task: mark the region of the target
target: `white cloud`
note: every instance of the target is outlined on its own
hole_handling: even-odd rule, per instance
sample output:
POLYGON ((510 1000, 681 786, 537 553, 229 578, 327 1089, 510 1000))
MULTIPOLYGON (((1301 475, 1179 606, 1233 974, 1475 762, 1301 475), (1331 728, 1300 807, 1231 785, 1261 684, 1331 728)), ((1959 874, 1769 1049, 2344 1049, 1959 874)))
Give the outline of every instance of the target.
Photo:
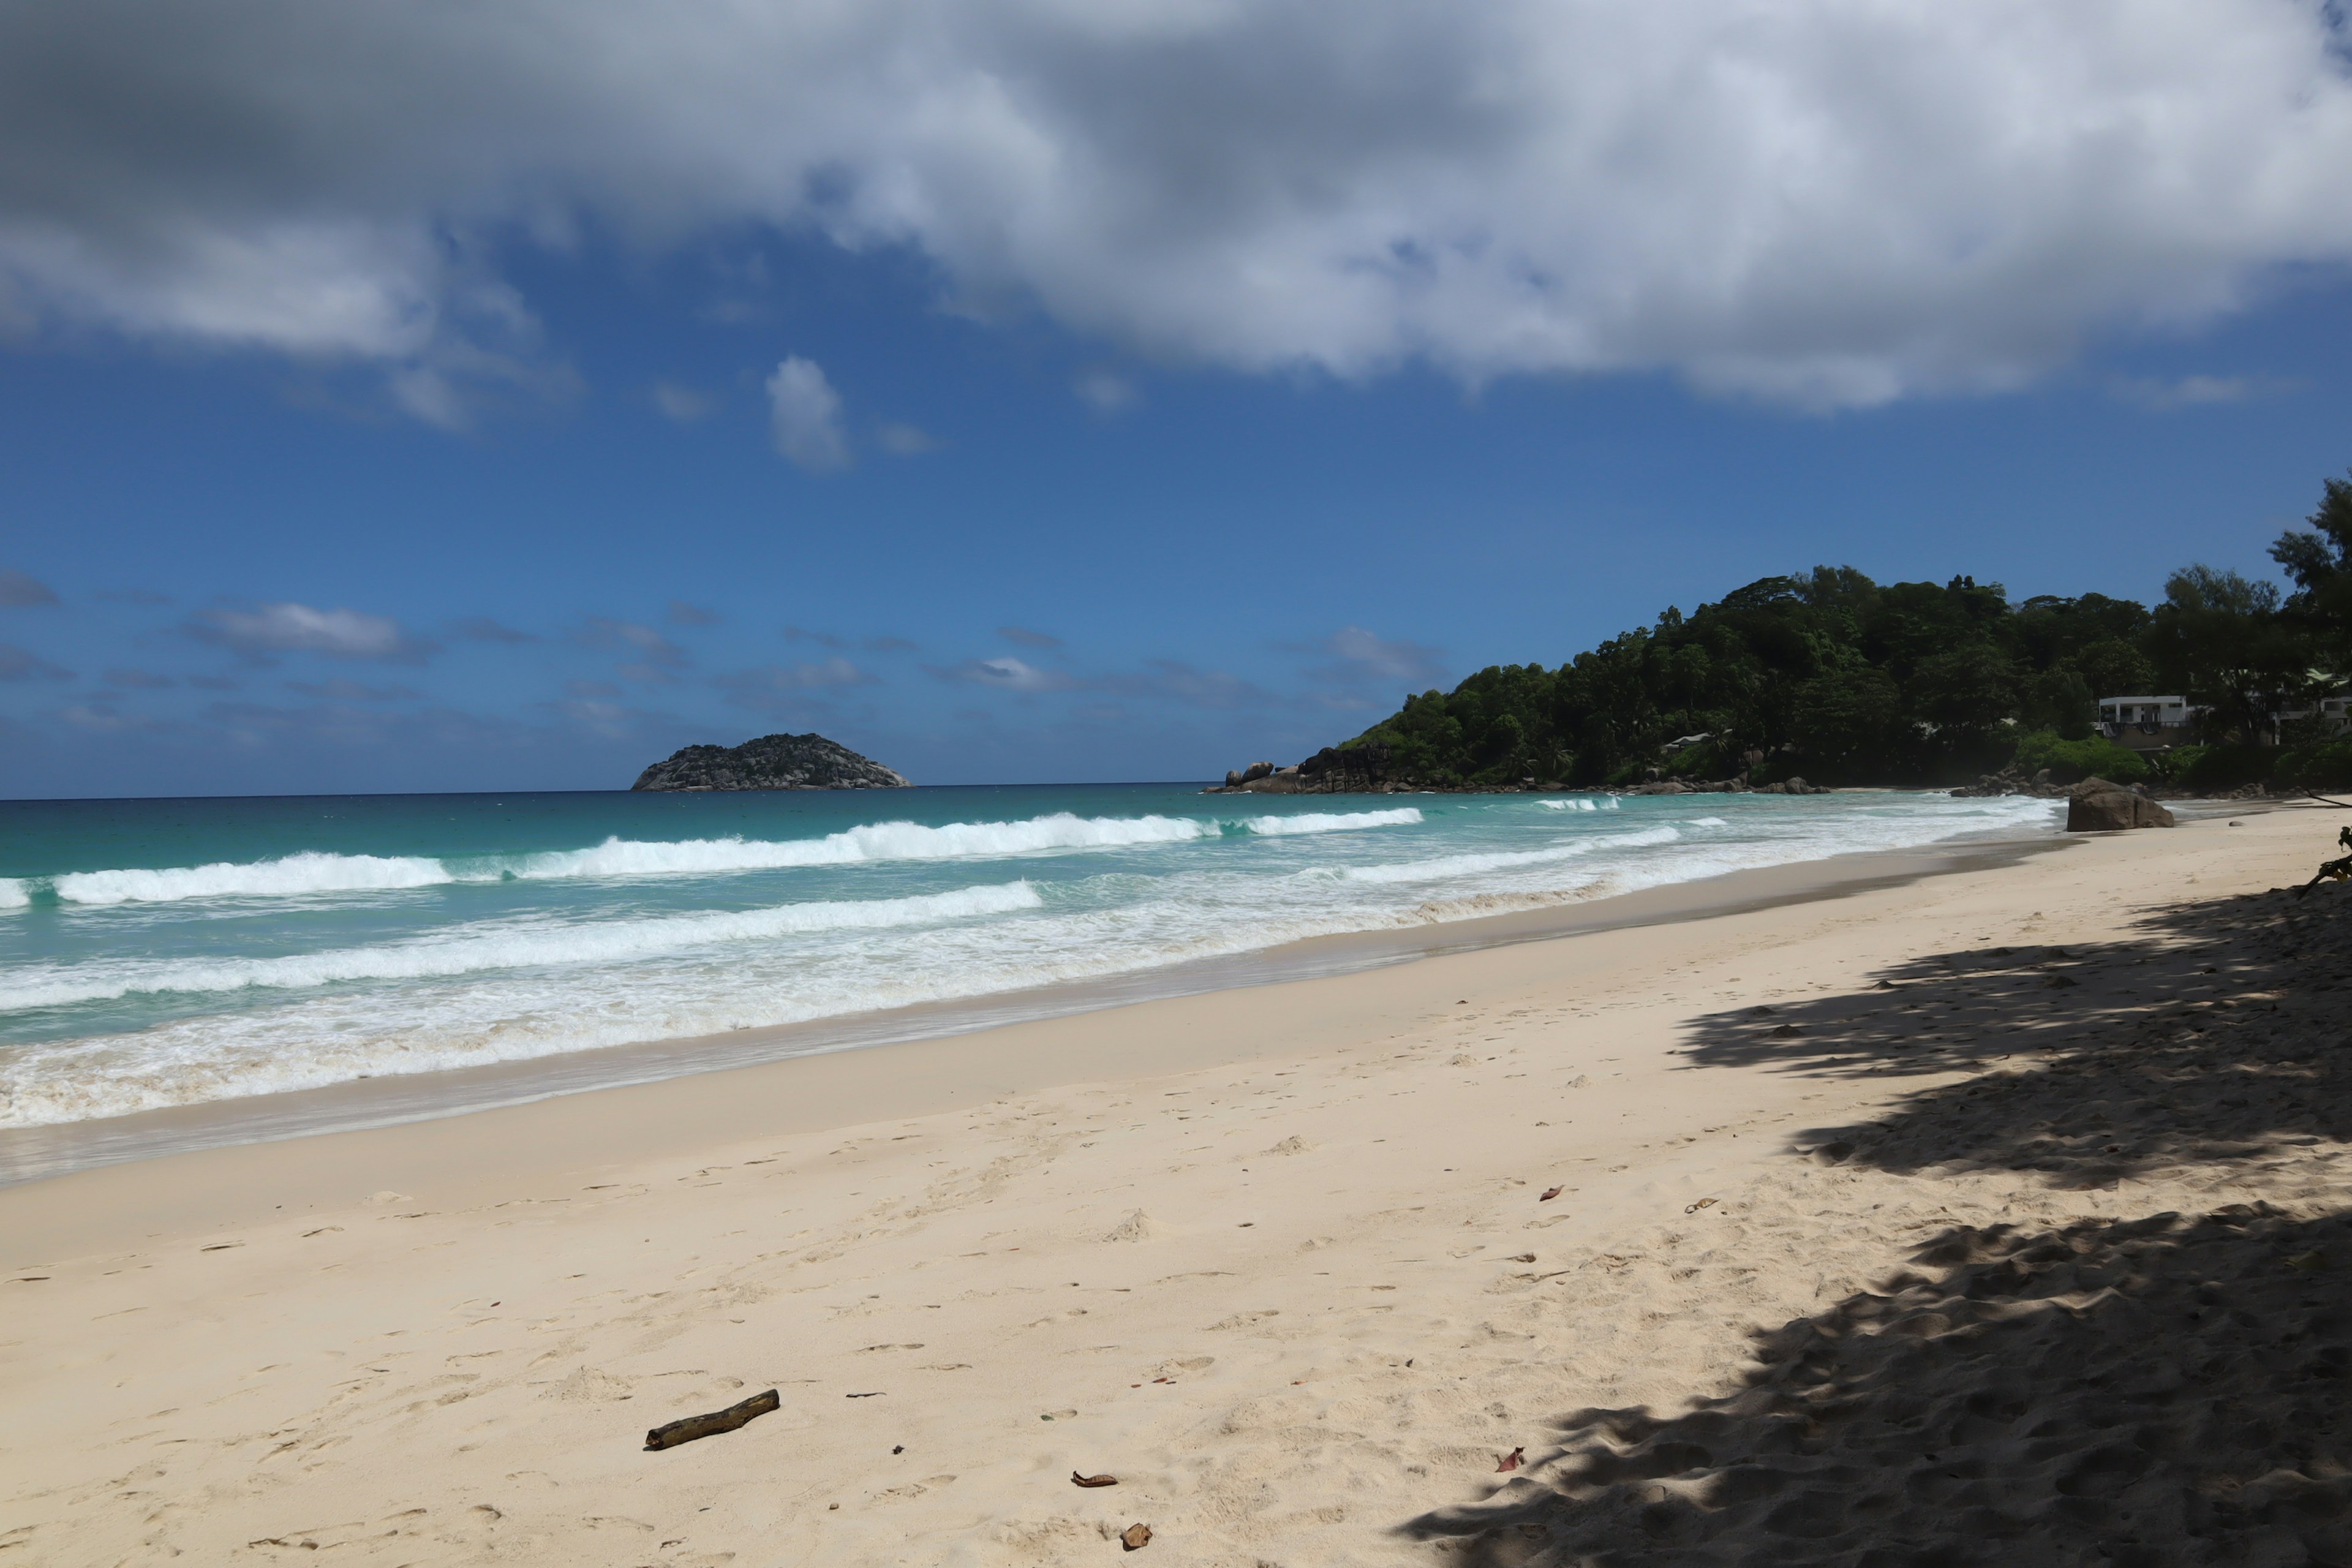
POLYGON ((340 702, 403 700, 417 699, 421 694, 406 686, 371 687, 341 678, 333 678, 322 682, 289 681, 284 683, 288 690, 317 700, 340 702))
POLYGON ((772 434, 777 450, 795 464, 813 472, 829 471, 847 466, 849 456, 840 399, 818 363, 795 355, 782 361, 765 384, 772 405, 772 434))
POLYGON ((875 432, 876 442, 885 450, 896 456, 908 457, 918 456, 936 449, 940 443, 929 433, 916 426, 896 422, 880 425, 875 432))
POLYGON ((1080 399, 1097 413, 1108 416, 1118 412, 1133 404, 1139 395, 1132 380, 1108 371, 1094 370, 1080 374, 1073 383, 1073 389, 1080 399))
POLYGON ((672 421, 682 424, 697 422, 716 411, 716 400, 698 390, 673 381, 662 380, 653 385, 651 396, 656 409, 672 421))
POLYGON ((2268 377, 2191 374, 2175 378, 2153 377, 2121 377, 2110 384, 2113 395, 2121 400, 2158 411, 2242 403, 2290 389, 2286 384, 2268 377))
POLYGON ((507 626, 489 616, 473 616, 457 619, 448 623, 448 629, 471 640, 510 645, 540 640, 535 634, 507 626))
POLYGON ((1441 650, 1404 639, 1385 639, 1360 626, 1349 626, 1326 638, 1318 650, 1337 657, 1342 664, 1318 672, 1326 678, 1346 681, 1373 678, 1418 683, 1440 679, 1444 671, 1441 650))
POLYGON ((943 679, 966 682, 1024 693, 1073 689, 1080 683, 1064 672, 1042 669, 1014 657, 969 659, 951 668, 929 668, 932 674, 943 679))
POLYGON ((416 662, 436 649, 434 644, 409 637, 393 618, 341 608, 326 610, 291 602, 258 605, 251 609, 218 607, 200 612, 185 629, 197 638, 254 656, 293 651, 312 651, 342 658, 416 662))
POLYGON ((601 650, 619 650, 636 654, 639 664, 665 669, 679 668, 690 662, 686 650, 649 626, 603 616, 590 616, 573 637, 582 646, 601 650))
MULTIPOLYGON (((498 236, 562 248, 589 223, 654 250, 751 225, 921 251, 961 299, 995 309, 1027 300, 1066 326, 1139 352, 1236 367, 1362 375, 1419 359, 1464 377, 1665 367, 1706 386, 1815 404, 1865 404, 1921 390, 2007 386, 2065 360, 2093 330, 2204 321, 2242 304, 2276 269, 2352 259, 2352 97, 2342 24, 2321 0, 1994 0, 1905 6, 1874 0, 1500 1, 1466 8, 1369 0, 1246 5, 1225 0, 878 0, 652 11, 624 0, 496 0, 476 6, 320 6, 297 0, 89 0, 0 11, 0 294, 11 317, 393 367, 410 407, 446 419, 462 349, 513 360, 529 312, 478 261, 498 236)), ((841 460, 820 419, 813 454, 841 460)))

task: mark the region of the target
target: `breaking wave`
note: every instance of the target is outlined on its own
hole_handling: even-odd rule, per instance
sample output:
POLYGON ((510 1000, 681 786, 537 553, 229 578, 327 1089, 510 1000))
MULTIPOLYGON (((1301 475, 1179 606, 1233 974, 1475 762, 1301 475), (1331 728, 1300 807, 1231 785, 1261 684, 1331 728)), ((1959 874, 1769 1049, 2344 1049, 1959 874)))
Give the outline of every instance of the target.
POLYGON ((1405 807, 1357 813, 1311 813, 1288 816, 1263 816, 1244 819, 1243 826, 1250 832, 1261 836, 1276 837, 1355 830, 1381 826, 1416 825, 1424 820, 1419 808, 1405 807))
POLYGON ((1627 834, 1601 835, 1538 850, 1464 854, 1410 862, 1346 868, 1340 874, 1347 880, 1375 883, 1414 882, 1516 868, 1579 858, 1602 848, 1646 847, 1672 842, 1682 837, 1675 827, 1663 826, 1627 834))
MULTIPOLYGON (((300 853, 255 862, 67 873, 45 879, 59 902, 94 906, 218 898, 259 898, 395 890, 488 881, 699 875, 866 863, 1000 858, 1055 851, 1104 849, 1196 841, 1221 836, 1219 821, 1170 816, 1087 817, 1061 812, 1021 821, 924 825, 904 820, 865 825, 814 839, 765 840, 739 837, 641 842, 614 837, 590 847, 478 859, 300 853)), ((1423 819, 1417 807, 1356 813, 1256 816, 1236 825, 1253 835, 1277 837, 1415 824, 1423 819)), ((27 880, 0 879, 0 910, 30 904, 34 889, 27 880)))
POLYGON ((307 988, 355 981, 432 978, 533 966, 604 963, 649 957, 709 944, 826 931, 908 926, 1037 909, 1043 900, 1026 880, 893 900, 811 902, 744 911, 703 913, 464 934, 402 943, 267 958, 205 960, 26 970, 0 983, 0 1011, 68 1005, 142 994, 231 992, 251 988, 307 988))
POLYGON ((294 896, 329 892, 403 889, 446 883, 456 879, 439 860, 419 858, 388 858, 301 852, 278 858, 245 863, 220 862, 189 868, 109 870, 60 874, 48 880, 59 901, 88 905, 178 900, 201 898, 294 896))

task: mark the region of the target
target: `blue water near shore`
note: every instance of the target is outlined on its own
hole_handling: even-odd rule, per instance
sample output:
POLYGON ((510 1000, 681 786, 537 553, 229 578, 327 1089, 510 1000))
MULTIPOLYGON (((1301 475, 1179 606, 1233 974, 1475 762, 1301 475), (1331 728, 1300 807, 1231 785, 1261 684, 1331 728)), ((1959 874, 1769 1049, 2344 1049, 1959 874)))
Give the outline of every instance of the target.
POLYGON ((1453 921, 1843 853, 2056 830, 2051 803, 1887 792, 1817 796, 1203 796, 1189 784, 714 795, 594 794, 0 803, 0 1127, 33 1127, 335 1084, 816 1020, 1157 970, 1314 937, 1453 921))

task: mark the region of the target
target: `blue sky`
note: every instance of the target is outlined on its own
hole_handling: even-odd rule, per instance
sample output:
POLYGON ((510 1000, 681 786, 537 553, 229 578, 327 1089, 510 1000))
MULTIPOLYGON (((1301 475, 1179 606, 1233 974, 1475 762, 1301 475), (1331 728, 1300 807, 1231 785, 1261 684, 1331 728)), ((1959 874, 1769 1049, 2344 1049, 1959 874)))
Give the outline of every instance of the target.
MULTIPOLYGON (((1414 8, 1376 6, 1391 48, 1346 62, 1339 13, 1135 5, 1111 31, 1047 5, 971 6, 917 68, 891 50, 941 14, 878 5, 866 36, 821 35, 789 4, 740 53, 917 75, 897 93, 777 106, 724 64, 584 83, 520 55, 435 109, 478 132, 456 138, 394 90, 454 45, 422 20, 398 39, 301 33, 287 47, 355 89, 290 104, 239 51, 237 29, 286 26, 271 5, 223 5, 205 44, 115 58, 154 16, 126 0, 94 7, 89 37, 0 23, 0 54, 41 88, 0 95, 0 795, 617 787, 678 744, 814 727, 929 783, 1194 778, 1345 739, 1415 690, 1496 661, 1557 661, 1624 627, 1769 573, 1846 563, 1885 581, 1970 574, 2028 593, 2152 595, 2189 560, 2268 572, 2263 550, 2352 458, 2352 103, 2337 25, 2315 6, 2248 5, 2217 47, 2198 7, 2155 6, 2021 52, 1999 35, 1891 37, 1859 6, 1794 6, 1783 37, 1656 34, 1591 11, 1500 116, 1416 48, 1414 8), (1721 125, 1603 180, 1563 140, 1608 100, 1615 149, 1662 126, 1721 125), (1879 79, 1916 53, 1950 96, 1931 113, 1879 79), (1755 143, 1800 126, 1817 146, 1797 162, 1752 166, 1755 143), (1727 57, 1783 82, 1762 99, 1708 83, 1727 57), (2123 164, 2100 114, 2156 100, 2123 164), (145 118, 110 103, 162 78, 175 89, 145 118), (610 118, 661 155, 593 144, 610 118), (1292 64, 1277 92, 1250 69, 1270 49, 1292 64), (744 92, 745 121, 686 112, 744 92), (935 130, 990 82, 986 113, 935 130), (277 117, 276 140, 223 129, 277 117)), ((635 37, 625 6, 564 11, 635 37)))

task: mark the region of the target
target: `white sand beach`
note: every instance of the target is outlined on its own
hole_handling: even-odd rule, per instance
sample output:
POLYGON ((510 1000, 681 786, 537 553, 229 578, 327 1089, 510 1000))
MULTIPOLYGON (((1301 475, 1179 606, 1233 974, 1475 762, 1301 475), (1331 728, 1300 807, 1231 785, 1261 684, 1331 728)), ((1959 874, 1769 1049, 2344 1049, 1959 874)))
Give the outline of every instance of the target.
POLYGON ((1044 1564, 1111 1562, 1130 1525, 1150 1525, 1141 1562, 1170 1564, 2342 1562, 2352 1552, 2346 1434, 2352 1052, 2336 1006, 2352 888, 2287 896, 2327 852, 2344 813, 2309 805, 2084 840, 2020 860, 1856 892, 567 1097, 429 1122, 172 1155, 0 1189, 0 1563, 1044 1564), (782 1407, 731 1433, 646 1453, 646 1429, 775 1387, 782 1407))

